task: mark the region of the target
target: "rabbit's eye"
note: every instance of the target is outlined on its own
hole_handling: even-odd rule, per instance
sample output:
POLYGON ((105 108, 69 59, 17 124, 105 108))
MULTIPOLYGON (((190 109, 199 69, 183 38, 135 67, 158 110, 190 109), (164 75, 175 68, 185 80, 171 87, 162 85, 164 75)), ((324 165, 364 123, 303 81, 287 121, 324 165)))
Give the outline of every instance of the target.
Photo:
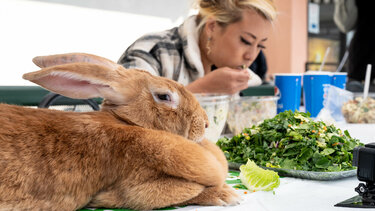
POLYGON ((171 97, 167 94, 157 94, 158 99, 159 99, 163 101, 169 101, 170 102, 171 101, 171 97))
POLYGON ((179 97, 178 93, 167 90, 164 88, 165 89, 154 90, 150 89, 153 98, 156 103, 161 104, 164 106, 171 107, 169 108, 175 109, 178 107, 179 103, 179 97))

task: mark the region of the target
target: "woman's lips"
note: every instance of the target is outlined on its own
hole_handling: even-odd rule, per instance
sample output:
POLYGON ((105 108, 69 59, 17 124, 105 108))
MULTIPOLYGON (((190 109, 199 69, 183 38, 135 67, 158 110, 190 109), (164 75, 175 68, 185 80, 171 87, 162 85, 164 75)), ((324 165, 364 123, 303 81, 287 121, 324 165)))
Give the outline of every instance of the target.
POLYGON ((245 64, 242 65, 237 67, 237 69, 244 70, 242 69, 247 69, 247 65, 245 64))

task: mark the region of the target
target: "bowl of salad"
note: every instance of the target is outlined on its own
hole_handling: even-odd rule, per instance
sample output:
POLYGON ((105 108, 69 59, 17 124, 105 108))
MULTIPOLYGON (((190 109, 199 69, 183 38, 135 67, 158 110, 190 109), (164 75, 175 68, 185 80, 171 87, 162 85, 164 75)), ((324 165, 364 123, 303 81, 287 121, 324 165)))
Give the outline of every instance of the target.
POLYGON ((228 127, 231 132, 235 135, 240 133, 244 128, 248 128, 253 125, 257 125, 265 119, 272 118, 277 114, 277 100, 280 98, 276 96, 244 96, 246 97, 241 97, 234 99, 230 102, 229 110, 227 120, 228 127))
POLYGON ((228 161, 229 167, 237 170, 242 164, 246 164, 249 159, 255 162, 258 166, 276 171, 281 176, 285 176, 317 180, 333 180, 356 175, 356 167, 352 165, 353 161, 353 148, 360 146, 365 146, 358 139, 351 137, 347 130, 344 131, 334 125, 329 125, 322 121, 316 121, 310 118, 310 114, 297 111, 293 112, 289 110, 280 113, 275 116, 249 128, 245 128, 241 133, 237 134, 230 138, 224 137, 220 138, 216 144, 222 149, 228 161))
POLYGON ((363 100, 363 96, 358 95, 354 94, 354 99, 344 103, 341 109, 344 117, 347 123, 367 123, 374 124, 375 122, 375 98, 374 98, 370 96, 363 100))
POLYGON ((216 94, 200 93, 195 95, 200 104, 206 112, 207 116, 208 116, 209 124, 208 128, 206 128, 205 133, 205 138, 215 143, 216 143, 220 136, 225 126, 226 121, 229 108, 229 103, 231 99, 231 95, 220 94, 216 94))

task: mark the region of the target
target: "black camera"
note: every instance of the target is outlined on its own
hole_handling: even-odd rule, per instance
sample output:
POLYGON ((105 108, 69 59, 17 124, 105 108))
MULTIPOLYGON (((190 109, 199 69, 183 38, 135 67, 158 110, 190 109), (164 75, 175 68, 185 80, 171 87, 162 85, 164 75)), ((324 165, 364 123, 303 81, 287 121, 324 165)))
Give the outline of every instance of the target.
POLYGON ((343 207, 368 208, 375 208, 375 142, 373 143, 369 143, 364 146, 360 146, 353 149, 353 166, 357 166, 357 177, 359 181, 365 182, 366 183, 361 183, 354 189, 358 194, 358 195, 341 202, 334 206, 343 207))
POLYGON ((375 181, 375 143, 369 143, 371 144, 366 144, 364 147, 362 146, 354 148, 353 153, 353 166, 357 166, 357 179, 361 181, 374 183, 375 181))
POLYGON ((356 192, 358 192, 360 197, 362 197, 362 201, 371 205, 375 205, 375 143, 370 143, 363 146, 354 148, 353 153, 353 166, 357 166, 357 178, 361 181, 366 182, 366 184, 360 183, 355 189, 356 192))

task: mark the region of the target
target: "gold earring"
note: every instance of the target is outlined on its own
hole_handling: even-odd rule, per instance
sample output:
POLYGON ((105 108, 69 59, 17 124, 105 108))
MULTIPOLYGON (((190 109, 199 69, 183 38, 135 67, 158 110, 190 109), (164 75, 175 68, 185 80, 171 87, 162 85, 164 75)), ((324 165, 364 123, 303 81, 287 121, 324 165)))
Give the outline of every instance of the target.
POLYGON ((207 54, 208 56, 211 52, 210 44, 212 39, 211 37, 210 37, 208 37, 206 44, 207 54))

